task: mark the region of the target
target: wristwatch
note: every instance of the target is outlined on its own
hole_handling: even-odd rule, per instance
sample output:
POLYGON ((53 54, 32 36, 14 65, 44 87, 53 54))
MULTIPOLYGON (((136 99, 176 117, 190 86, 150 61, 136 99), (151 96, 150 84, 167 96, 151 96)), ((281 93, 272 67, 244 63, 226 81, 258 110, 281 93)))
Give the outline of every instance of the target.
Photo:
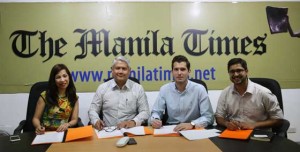
POLYGON ((191 125, 193 126, 193 130, 195 128, 195 124, 192 120, 191 125))

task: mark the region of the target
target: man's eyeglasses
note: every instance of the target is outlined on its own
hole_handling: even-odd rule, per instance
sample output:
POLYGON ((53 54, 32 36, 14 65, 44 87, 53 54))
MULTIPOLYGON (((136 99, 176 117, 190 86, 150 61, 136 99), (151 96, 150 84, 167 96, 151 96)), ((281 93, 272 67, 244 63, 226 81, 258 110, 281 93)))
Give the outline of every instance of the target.
POLYGON ((116 130, 118 128, 116 126, 113 126, 109 127, 105 127, 102 129, 106 132, 112 132, 116 130))
POLYGON ((230 69, 229 74, 233 74, 238 73, 239 74, 245 71, 244 69, 237 69, 235 70, 231 70, 230 69))

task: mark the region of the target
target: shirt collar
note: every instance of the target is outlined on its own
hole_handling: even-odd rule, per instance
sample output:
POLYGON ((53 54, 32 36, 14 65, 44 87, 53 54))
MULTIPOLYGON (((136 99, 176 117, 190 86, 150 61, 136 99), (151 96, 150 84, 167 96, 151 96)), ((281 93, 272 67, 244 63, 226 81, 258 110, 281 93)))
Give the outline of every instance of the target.
POLYGON ((248 80, 248 84, 246 92, 253 94, 255 86, 253 82, 249 79, 248 80))
MULTIPOLYGON (((248 93, 253 94, 254 90, 254 84, 248 77, 248 83, 247 88, 244 94, 248 93)), ((232 94, 233 93, 239 94, 235 88, 233 83, 231 86, 232 90, 232 94)))
POLYGON ((128 81, 130 81, 128 78, 125 84, 122 88, 119 88, 119 87, 115 81, 116 80, 112 79, 111 82, 112 89, 117 90, 115 89, 125 90, 130 88, 132 86, 129 84, 132 84, 128 81))
POLYGON ((187 92, 187 91, 190 86, 191 81, 189 79, 188 82, 183 92, 180 92, 177 88, 175 81, 171 83, 174 83, 172 85, 174 90, 179 93, 181 94, 187 92))

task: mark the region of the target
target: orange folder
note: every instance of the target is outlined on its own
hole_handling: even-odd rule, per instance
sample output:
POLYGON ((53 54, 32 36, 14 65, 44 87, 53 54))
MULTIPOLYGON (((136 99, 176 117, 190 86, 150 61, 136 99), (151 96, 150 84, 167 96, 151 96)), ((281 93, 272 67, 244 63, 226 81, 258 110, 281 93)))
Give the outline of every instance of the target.
POLYGON ((65 142, 66 142, 79 139, 93 136, 93 129, 91 125, 82 127, 74 128, 69 128, 66 136, 65 142))
POLYGON ((145 134, 148 135, 152 135, 153 133, 153 129, 151 129, 148 127, 144 127, 145 134))
MULTIPOLYGON (((36 135, 36 136, 32 142, 32 144, 30 145, 43 144, 55 143, 59 143, 63 142, 63 139, 65 132, 62 132, 50 131, 48 132, 47 132, 43 135, 36 135)), ((89 126, 82 127, 76 128, 69 128, 66 135, 65 142, 84 138, 93 136, 93 129, 91 125, 89 126)))
POLYGON ((247 140, 250 136, 253 131, 254 130, 238 130, 232 131, 228 129, 225 130, 221 133, 219 137, 224 138, 239 139, 243 140, 247 140))

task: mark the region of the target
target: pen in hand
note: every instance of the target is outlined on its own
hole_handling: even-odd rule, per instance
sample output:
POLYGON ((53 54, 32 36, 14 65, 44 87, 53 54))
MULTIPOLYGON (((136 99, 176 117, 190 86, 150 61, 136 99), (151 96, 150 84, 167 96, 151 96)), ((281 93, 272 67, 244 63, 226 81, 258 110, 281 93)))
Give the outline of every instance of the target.
POLYGON ((97 132, 99 132, 104 129, 105 124, 104 123, 102 120, 98 120, 95 125, 94 127, 99 131, 97 132))
POLYGON ((241 130, 240 122, 236 120, 235 120, 232 118, 231 118, 229 114, 225 116, 225 122, 226 120, 229 124, 230 125, 226 127, 231 130, 237 130, 235 129, 241 130))
POLYGON ((238 130, 241 130, 240 123, 239 121, 232 120, 233 123, 237 126, 238 130))
POLYGON ((36 134, 44 134, 45 132, 45 128, 42 122, 39 127, 35 128, 37 129, 35 130, 36 134))
POLYGON ((162 121, 158 118, 152 117, 151 124, 152 127, 156 129, 158 129, 162 127, 162 121))

